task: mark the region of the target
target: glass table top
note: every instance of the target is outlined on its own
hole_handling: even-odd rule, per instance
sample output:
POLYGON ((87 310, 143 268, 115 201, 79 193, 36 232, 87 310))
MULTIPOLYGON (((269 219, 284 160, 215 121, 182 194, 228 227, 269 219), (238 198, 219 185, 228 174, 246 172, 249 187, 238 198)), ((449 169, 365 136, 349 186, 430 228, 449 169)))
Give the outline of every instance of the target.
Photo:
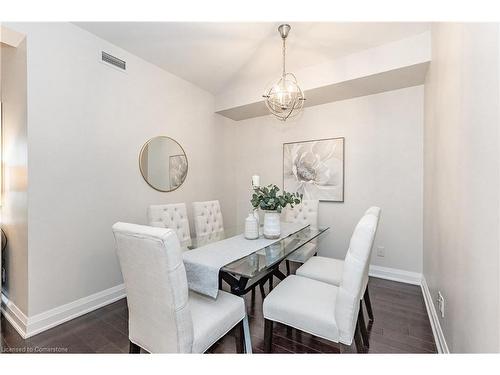
POLYGON ((281 239, 274 243, 240 259, 228 264, 222 268, 222 271, 241 276, 250 279, 258 276, 277 263, 279 263, 291 254, 329 229, 328 227, 324 228, 313 229, 308 226, 291 235, 281 239))

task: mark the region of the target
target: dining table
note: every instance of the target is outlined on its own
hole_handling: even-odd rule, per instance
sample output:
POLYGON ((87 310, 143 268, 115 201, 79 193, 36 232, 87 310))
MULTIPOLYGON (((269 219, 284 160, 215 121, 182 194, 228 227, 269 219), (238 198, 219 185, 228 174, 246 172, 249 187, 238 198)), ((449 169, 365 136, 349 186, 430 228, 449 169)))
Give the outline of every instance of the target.
POLYGON ((279 268, 280 264, 291 254, 300 249, 305 245, 315 240, 327 231, 330 227, 314 228, 307 224, 281 222, 281 233, 278 239, 266 239, 261 226, 259 238, 250 240, 245 238, 243 231, 237 228, 225 232, 225 238, 221 240, 200 246, 184 252, 183 259, 189 288, 194 291, 215 298, 225 281, 229 285, 231 293, 241 296, 254 289, 258 285, 262 285, 274 277, 283 280, 286 276, 279 268))

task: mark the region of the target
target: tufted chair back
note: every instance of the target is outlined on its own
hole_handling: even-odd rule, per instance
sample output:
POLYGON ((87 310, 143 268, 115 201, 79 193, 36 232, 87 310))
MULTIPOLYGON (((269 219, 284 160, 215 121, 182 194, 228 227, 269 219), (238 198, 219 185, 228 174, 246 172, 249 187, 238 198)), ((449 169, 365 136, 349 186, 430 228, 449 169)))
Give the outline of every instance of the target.
POLYGON ((360 299, 363 288, 364 278, 364 274, 369 258, 377 224, 377 219, 375 215, 365 215, 358 223, 351 238, 349 248, 344 263, 342 281, 338 291, 335 315, 336 320, 339 331, 340 341, 345 344, 351 345, 358 315, 360 299))
POLYGON ((300 205, 295 205, 294 208, 287 207, 286 212, 285 220, 288 222, 298 223, 305 224, 309 224, 312 229, 318 229, 318 222, 319 200, 303 200, 300 205))
POLYGON ((118 257, 125 285, 129 315, 129 340, 152 353, 188 353, 192 351, 193 335, 193 324, 188 302, 188 290, 187 279, 178 238, 174 231, 170 229, 124 223, 117 223, 112 226, 115 239, 118 257))
POLYGON ((177 234, 182 250, 187 250, 192 244, 189 225, 189 222, 185 203, 178 203, 176 204, 150 205, 148 209, 148 221, 150 226, 173 229, 177 234))
POLYGON ((213 201, 197 202, 193 202, 193 212, 198 246, 202 246, 206 244, 224 239, 224 232, 223 219, 218 199, 213 201))

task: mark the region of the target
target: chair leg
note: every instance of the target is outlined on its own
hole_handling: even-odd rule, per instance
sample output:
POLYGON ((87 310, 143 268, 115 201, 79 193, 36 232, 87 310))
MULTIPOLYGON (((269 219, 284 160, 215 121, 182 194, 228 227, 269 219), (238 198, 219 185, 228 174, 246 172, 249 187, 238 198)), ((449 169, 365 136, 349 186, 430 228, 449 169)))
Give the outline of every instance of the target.
POLYGON ((367 285, 363 298, 367 311, 368 317, 369 317, 369 321, 373 322, 374 321, 374 317, 368 289, 368 285, 367 285))
POLYGON ((245 348, 245 352, 248 354, 252 354, 252 347, 250 331, 249 326, 248 317, 246 314, 244 318, 242 321, 244 338, 245 348))
POLYGON ((252 301, 255 300, 255 288, 256 287, 252 288, 251 293, 251 297, 252 301))
POLYGON ((291 275, 290 274, 290 261, 288 260, 286 260, 286 264, 287 276, 291 275))
POLYGON ((363 353, 365 352, 363 343, 360 332, 359 323, 357 323, 355 329, 354 336, 354 340, 356 347, 357 353, 363 353))
POLYGON ((135 344, 131 341, 129 340, 130 345, 129 346, 129 353, 132 354, 139 354, 141 349, 140 348, 139 346, 135 344))
POLYGON ((234 328, 236 347, 236 352, 242 354, 240 353, 244 353, 245 341, 243 326, 243 321, 242 319, 234 328))
POLYGON ((265 320, 265 324, 264 331, 265 329, 264 336, 264 352, 267 353, 271 353, 272 351, 272 343, 273 325, 273 321, 266 319, 265 320))
POLYGON ((366 347, 369 347, 369 339, 366 325, 365 323, 362 305, 361 303, 360 306, 358 314, 358 326, 359 326, 363 342, 366 347))
POLYGON ((272 274, 269 280, 269 291, 272 291, 273 289, 273 276, 272 274))

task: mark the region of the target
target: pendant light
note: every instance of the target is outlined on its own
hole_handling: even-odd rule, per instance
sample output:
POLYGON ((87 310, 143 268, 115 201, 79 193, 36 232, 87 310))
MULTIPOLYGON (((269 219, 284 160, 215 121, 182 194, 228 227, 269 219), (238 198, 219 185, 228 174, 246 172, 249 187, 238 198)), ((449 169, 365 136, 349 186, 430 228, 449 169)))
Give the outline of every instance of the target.
POLYGON ((305 99, 304 94, 297 82, 297 80, 294 74, 286 72, 285 62, 286 48, 286 39, 292 26, 287 24, 283 24, 278 27, 278 31, 282 39, 282 56, 283 60, 282 69, 282 75, 271 87, 266 90, 264 96, 266 105, 270 112, 279 120, 284 121, 295 116, 300 113, 303 107, 305 99))

